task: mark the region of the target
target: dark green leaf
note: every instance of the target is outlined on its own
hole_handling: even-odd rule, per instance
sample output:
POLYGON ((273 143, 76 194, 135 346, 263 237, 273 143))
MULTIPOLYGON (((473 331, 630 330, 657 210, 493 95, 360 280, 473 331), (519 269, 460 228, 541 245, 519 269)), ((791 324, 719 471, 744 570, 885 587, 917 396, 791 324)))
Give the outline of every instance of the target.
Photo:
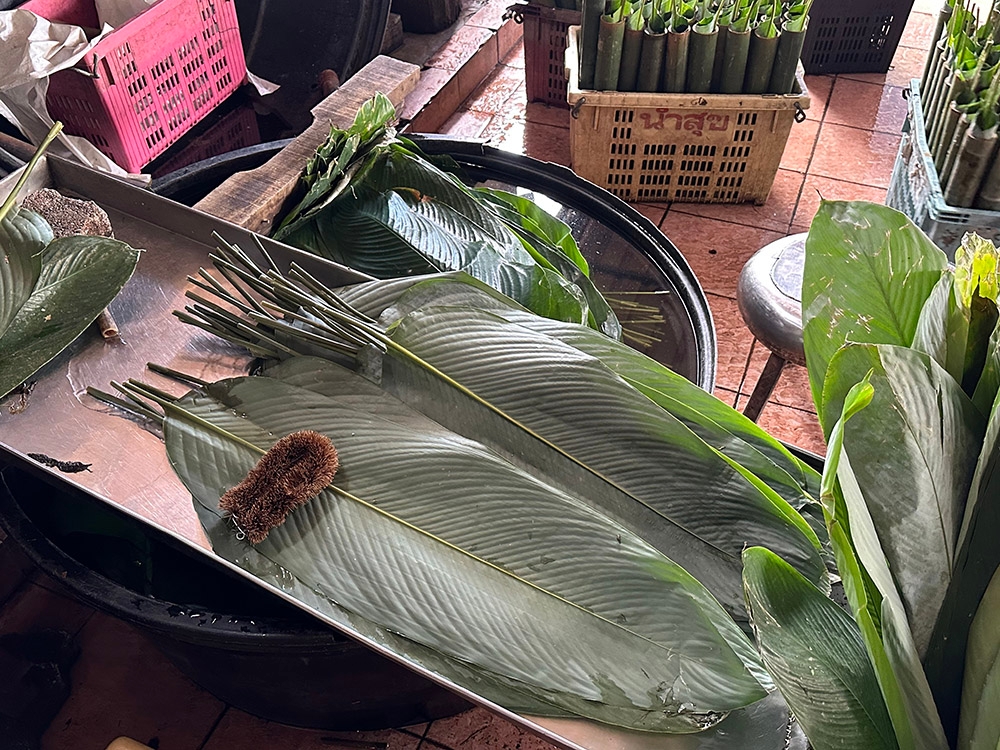
POLYGON ((829 362, 844 342, 879 343, 911 346, 921 310, 947 264, 947 257, 903 214, 884 206, 862 202, 824 202, 811 226, 807 241, 802 296, 804 342, 813 398, 827 437, 839 412, 839 408, 827 409, 822 391, 829 362))
POLYGON ((744 584, 753 626, 765 664, 815 749, 826 750, 833 748, 876 750, 893 750, 897 747, 891 723, 857 625, 847 614, 780 558, 767 549, 756 547, 744 551, 744 584))
POLYGON ((871 382, 875 390, 872 406, 855 416, 845 428, 844 448, 854 460, 854 469, 881 544, 904 603, 918 653, 926 653, 931 633, 952 575, 952 567, 967 496, 985 427, 982 417, 955 381, 931 357, 910 349, 885 345, 850 345, 842 349, 830 363, 824 400, 828 409, 826 418, 832 425, 837 419, 832 410, 841 408, 846 391, 872 370, 871 382))
POLYGON ((41 254, 44 248, 52 239, 52 233, 48 224, 39 216, 31 211, 14 209, 13 213, 0 220, 0 332, 4 331, 29 296, 41 271, 41 254))
POLYGON ((138 252, 121 242, 107 238, 78 235, 54 240, 45 251, 46 263, 51 265, 43 273, 28 299, 20 308, 8 327, 0 335, 0 396, 9 392, 59 353, 81 333, 113 299, 131 276, 138 259, 138 252))

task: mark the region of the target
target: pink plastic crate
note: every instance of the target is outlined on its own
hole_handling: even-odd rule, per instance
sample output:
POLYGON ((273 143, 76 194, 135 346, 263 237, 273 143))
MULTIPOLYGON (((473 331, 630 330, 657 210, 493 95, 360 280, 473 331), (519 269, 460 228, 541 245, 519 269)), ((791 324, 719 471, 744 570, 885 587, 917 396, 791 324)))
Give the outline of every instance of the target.
MULTIPOLYGON (((135 173, 159 155, 244 82, 247 75, 234 0, 161 0, 108 35, 74 68, 51 75, 47 103, 52 118, 62 121, 68 133, 82 136, 124 168, 135 173)), ((32 0, 21 7, 51 20, 92 27, 97 23, 93 0, 32 0)))

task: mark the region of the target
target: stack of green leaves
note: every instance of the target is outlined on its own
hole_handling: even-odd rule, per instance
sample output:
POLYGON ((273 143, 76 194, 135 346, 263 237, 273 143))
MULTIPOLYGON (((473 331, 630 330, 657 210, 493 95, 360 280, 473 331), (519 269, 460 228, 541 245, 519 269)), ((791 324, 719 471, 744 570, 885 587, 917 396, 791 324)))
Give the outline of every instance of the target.
POLYGON ((996 74, 1000 60, 1000 46, 996 39, 1000 14, 1000 4, 995 2, 982 24, 971 0, 946 0, 938 16, 935 45, 929 52, 920 89, 927 143, 935 162, 946 203, 953 206, 1000 210, 1000 163, 996 158, 998 147, 997 131, 1000 78, 996 74))
POLYGON ((563 321, 587 324, 618 340, 622 329, 611 308, 589 278, 589 269, 567 226, 526 199, 498 190, 472 189, 428 160, 413 142, 396 134, 391 125, 395 116, 393 105, 380 93, 360 107, 354 123, 348 130, 334 129, 307 164, 302 177, 304 195, 278 226, 274 238, 382 279, 439 271, 463 270, 541 315, 563 321))
POLYGON ((25 168, 19 180, 0 208, 0 398, 8 394, 57 355, 83 332, 115 297, 134 272, 139 253, 123 243, 109 238, 78 235, 53 240, 52 228, 41 216, 15 205, 16 198, 45 149, 62 128, 57 124, 25 168))
MULTIPOLYGON (((285 275, 255 267, 238 248, 226 246, 215 259, 216 267, 239 287, 233 291, 204 271, 181 318, 248 348, 271 363, 262 376, 203 383, 179 400, 135 381, 120 385, 130 405, 161 422, 171 462, 191 493, 215 550, 321 613, 509 709, 544 715, 573 715, 643 731, 688 733, 708 730, 732 712, 757 711, 772 684, 737 622, 746 625, 739 555, 748 544, 767 543, 815 587, 828 588, 821 515, 813 498, 819 477, 752 422, 660 364, 586 326, 541 318, 464 273, 371 282, 331 292, 298 266, 285 275), (239 483, 262 454, 284 435, 305 428, 330 436, 340 455, 341 470, 324 492, 288 516, 262 543, 250 547, 218 504, 222 491, 239 483)), ((761 727, 736 717, 705 737, 761 738, 761 727)), ((787 713, 764 731, 781 747, 787 728, 787 713)))
POLYGON ((581 36, 580 86, 584 89, 673 93, 786 94, 793 91, 796 69, 804 40, 812 0, 793 2, 778 0, 589 0, 584 3, 581 36))
POLYGON ((1000 740, 1000 626, 997 530, 1000 526, 997 461, 1000 457, 1000 324, 997 248, 974 235, 966 235, 952 269, 943 253, 905 216, 887 207, 861 203, 823 203, 808 235, 802 296, 805 346, 812 392, 829 445, 820 498, 851 615, 829 601, 825 595, 767 549, 754 548, 744 554, 747 597, 763 661, 817 750, 836 747, 958 749, 997 747, 1000 740))

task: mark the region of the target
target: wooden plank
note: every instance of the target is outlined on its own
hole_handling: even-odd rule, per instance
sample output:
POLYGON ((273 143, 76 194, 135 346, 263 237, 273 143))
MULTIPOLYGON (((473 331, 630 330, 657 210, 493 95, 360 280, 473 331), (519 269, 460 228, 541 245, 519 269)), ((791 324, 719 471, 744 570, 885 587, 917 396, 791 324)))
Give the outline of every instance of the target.
POLYGON ((383 56, 378 56, 313 109, 314 122, 310 127, 264 165, 250 171, 234 174, 194 207, 200 210, 262 234, 269 234, 275 217, 297 184, 298 178, 307 161, 326 138, 332 124, 343 129, 351 124, 359 107, 377 92, 385 94, 398 110, 407 94, 414 89, 419 78, 419 66, 383 56))

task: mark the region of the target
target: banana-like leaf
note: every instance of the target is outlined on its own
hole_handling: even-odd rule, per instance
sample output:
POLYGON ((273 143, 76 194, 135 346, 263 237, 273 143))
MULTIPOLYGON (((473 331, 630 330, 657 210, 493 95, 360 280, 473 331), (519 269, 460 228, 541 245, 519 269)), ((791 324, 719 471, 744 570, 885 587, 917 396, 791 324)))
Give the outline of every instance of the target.
POLYGON ((0 249, 3 253, 0 264, 0 332, 4 331, 31 293, 41 271, 41 253, 52 238, 51 228, 39 215, 27 210, 16 211, 0 220, 0 249))
POLYGON ((911 345, 923 305, 947 265, 947 257, 904 215, 888 207, 861 202, 824 202, 813 221, 807 240, 802 292, 803 336, 813 398, 827 437, 839 415, 839 408, 827 409, 822 391, 830 360, 845 342, 911 345))
POLYGON ((849 456, 855 457, 855 472, 905 608, 919 655, 924 655, 951 579, 959 532, 985 428, 984 420, 960 387, 930 356, 907 348, 884 345, 850 345, 843 348, 830 362, 824 399, 828 410, 842 407, 846 391, 872 370, 871 382, 875 390, 872 406, 855 416, 845 428, 844 446, 849 456))
POLYGON ((539 314, 582 323, 588 320, 588 308, 581 289, 557 274, 536 264, 517 239, 507 231, 512 244, 501 244, 489 233, 463 218, 447 205, 390 192, 344 204, 318 220, 318 228, 325 247, 336 250, 327 257, 379 277, 410 275, 437 270, 464 270, 539 314))
POLYGON ((717 713, 758 701, 765 693, 728 642, 742 635, 695 580, 640 539, 548 485, 534 479, 481 446, 444 430, 413 429, 401 420, 371 416, 359 403, 376 395, 357 391, 344 402, 267 378, 241 378, 216 384, 167 407, 165 436, 173 463, 197 499, 211 507, 225 488, 241 480, 257 456, 281 435, 301 428, 323 431, 336 441, 343 468, 332 486, 293 514, 255 549, 350 611, 461 660, 538 688, 545 700, 577 712, 587 700, 597 702, 596 719, 647 710, 644 729, 657 722, 661 731, 697 731, 723 718, 717 713))
POLYGON ((568 225, 550 214, 535 203, 527 198, 504 191, 484 187, 476 188, 477 193, 484 195, 496 206, 501 206, 510 210, 502 215, 521 224, 525 228, 530 230, 535 236, 546 239, 549 243, 560 249, 563 255, 585 274, 589 276, 589 265, 581 253, 568 225))
POLYGON ((512 323, 488 311, 428 306, 409 314, 390 329, 391 340, 403 351, 391 349, 383 364, 383 387, 453 430, 486 441, 561 486, 580 489, 596 506, 652 541, 708 587, 733 614, 742 612, 739 576, 739 553, 750 542, 766 539, 814 582, 823 582, 825 574, 815 533, 787 503, 708 445, 676 418, 658 408, 596 359, 571 346, 512 323))
POLYGON ((983 367, 983 371, 973 395, 973 401, 983 414, 990 413, 993 404, 1000 389, 1000 322, 991 334, 987 350, 986 360, 983 367))
POLYGON ((962 691, 959 745, 964 750, 996 750, 1000 745, 1000 643, 1000 571, 993 577, 983 597, 970 629, 966 657, 964 682, 962 691))
POLYGON ((926 674, 934 692, 939 712, 947 729, 952 736, 958 727, 963 665, 970 625, 993 575, 1000 564, 1000 546, 996 542, 996 529, 1000 527, 1000 444, 1000 398, 996 399, 992 410, 965 509, 953 570, 952 582, 949 588, 931 639, 930 647, 924 660, 926 674))
POLYGON ((870 404, 875 392, 868 377, 852 388, 845 400, 842 415, 832 430, 824 472, 821 501, 846 595, 868 652, 900 749, 945 750, 947 746, 931 691, 917 655, 904 608, 890 573, 866 503, 843 448, 844 433, 847 423, 870 404))
POLYGON ((858 627, 851 617, 779 557, 766 549, 754 546, 743 553, 745 589, 753 626, 764 662, 815 750, 845 749, 893 750, 897 747, 892 726, 858 627))
POLYGON ((489 287, 475 284, 458 275, 442 275, 397 288, 375 301, 361 290, 343 290, 342 297, 351 305, 388 326, 425 305, 488 309, 507 320, 570 345, 593 356, 656 404, 682 421, 705 441, 751 471, 797 509, 813 500, 808 494, 819 489, 819 475, 792 456, 784 446, 744 416, 658 362, 617 341, 613 341, 592 329, 530 314, 513 306, 489 287))
MULTIPOLYGON (((0 333, 0 396, 5 395, 57 355, 81 333, 115 297, 131 276, 138 260, 138 252, 122 242, 107 238, 78 235, 54 240, 45 248, 38 277, 29 295, 19 307, 7 326, 0 333)), ((35 230, 20 242, 29 242, 33 248, 40 242, 43 231, 33 222, 35 230)), ((16 293, 23 297, 23 288, 16 293)))
POLYGON ((681 420, 704 440, 753 472, 798 510, 819 492, 819 474, 796 458, 779 442, 746 417, 661 364, 621 343, 597 334, 591 329, 525 313, 527 309, 461 271, 431 276, 363 283, 336 290, 338 295, 352 307, 388 327, 423 305, 448 306, 467 306, 490 310, 513 322, 567 343, 595 357, 652 401, 681 420))

